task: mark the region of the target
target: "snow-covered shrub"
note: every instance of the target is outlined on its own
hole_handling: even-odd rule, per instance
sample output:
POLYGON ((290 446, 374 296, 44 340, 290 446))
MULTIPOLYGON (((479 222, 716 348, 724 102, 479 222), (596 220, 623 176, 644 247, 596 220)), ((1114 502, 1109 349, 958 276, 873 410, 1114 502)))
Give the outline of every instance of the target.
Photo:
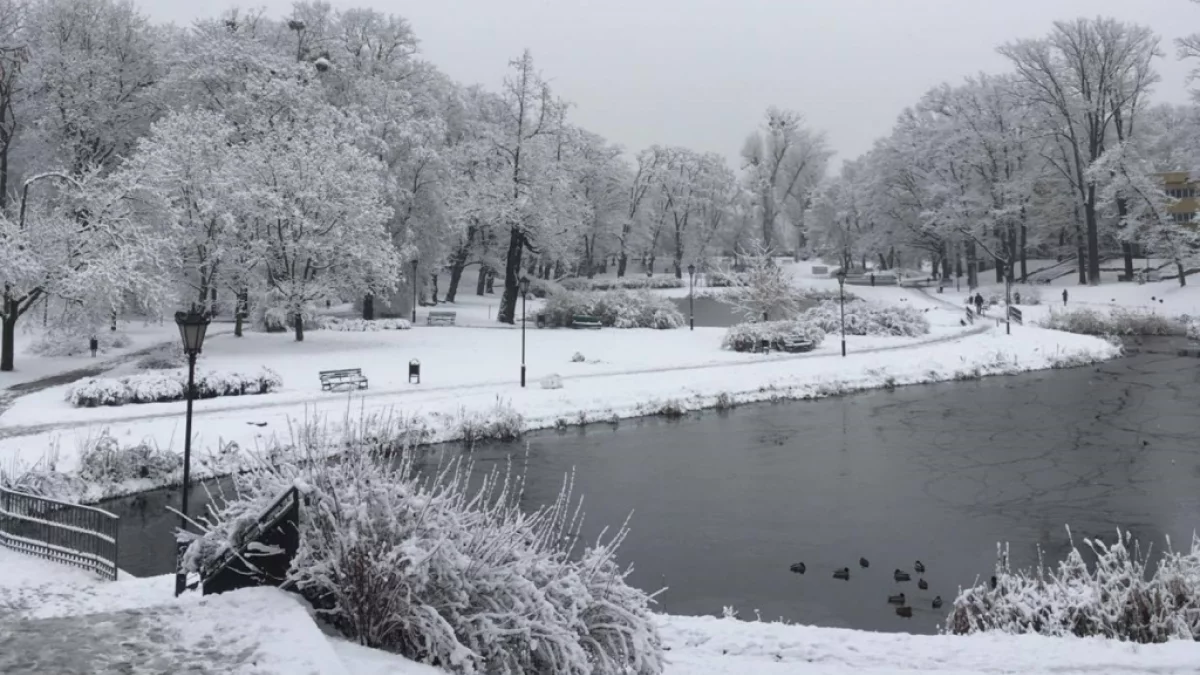
POLYGON ((508 401, 497 397, 492 409, 485 412, 468 410, 462 407, 451 421, 447 434, 448 438, 460 440, 469 447, 481 441, 490 440, 509 442, 517 440, 522 436, 524 429, 524 418, 508 401))
POLYGON ((385 330, 405 330, 413 328, 409 319, 397 318, 391 318, 371 320, 366 320, 359 318, 346 319, 333 317, 324 318, 323 325, 324 329, 341 332, 369 332, 385 330))
POLYGON ((1023 285, 1018 287, 1013 287, 1014 304, 1017 304, 1016 296, 1019 294, 1020 298, 1020 305, 1033 306, 1041 305, 1043 301, 1042 292, 1037 286, 1031 285, 1023 285))
POLYGON ((765 339, 773 350, 782 349, 784 341, 797 337, 813 341, 814 347, 820 345, 826 334, 816 323, 803 319, 796 320, 761 322, 754 323, 750 322, 737 324, 728 329, 723 339, 722 348, 740 352, 754 351, 765 339))
POLYGON ((187 357, 179 346, 172 346, 147 354, 139 359, 135 364, 138 369, 145 370, 167 370, 181 368, 187 365, 187 357))
POLYGON ((86 355, 90 355, 90 339, 94 336, 98 342, 98 353, 103 354, 115 349, 127 348, 133 342, 124 332, 112 332, 106 328, 98 331, 94 334, 82 334, 70 331, 52 331, 45 334, 27 348, 28 352, 35 355, 50 357, 66 357, 86 355))
POLYGON ((672 398, 665 401, 657 406, 656 414, 671 419, 677 419, 681 418, 686 414, 687 410, 683 403, 676 399, 672 398))
POLYGON ((575 352, 571 358, 571 362, 576 363, 581 363, 586 361, 584 355, 580 352, 575 352))
POLYGON ((661 640, 649 609, 653 597, 627 584, 626 573, 614 557, 628 530, 623 525, 613 538, 581 551, 575 550, 581 518, 569 476, 556 500, 539 508, 522 508, 524 477, 496 469, 480 480, 472 480, 473 466, 457 459, 431 474, 421 474, 414 453, 349 452, 335 464, 318 460, 287 462, 234 477, 236 495, 210 511, 208 532, 190 545, 184 558, 185 567, 196 572, 236 541, 239 531, 282 492, 298 486, 303 500, 299 529, 300 547, 287 573, 288 582, 309 600, 316 612, 349 639, 457 673, 599 675, 657 675, 663 668, 661 640))
MULTIPOLYGON (((842 297, 839 290, 827 289, 804 288, 796 290, 796 294, 799 301, 805 303, 819 302, 829 301, 838 302, 842 297)), ((850 291, 844 291, 844 301, 848 303, 860 299, 850 291)))
POLYGON ((741 256, 746 270, 739 272, 728 269, 719 270, 714 276, 728 288, 721 296, 722 301, 730 304, 748 320, 755 320, 774 313, 777 319, 790 319, 795 317, 801 297, 780 265, 772 254, 770 248, 759 242, 755 242, 750 249, 743 251, 741 256))
POLYGON ((685 324, 684 316, 670 299, 645 291, 619 291, 587 292, 566 291, 548 298, 543 309, 549 326, 568 327, 574 316, 580 315, 597 317, 603 326, 619 328, 649 328, 662 329, 679 328, 685 324))
POLYGON ((102 435, 93 443, 85 447, 80 454, 78 474, 84 480, 90 483, 113 484, 135 479, 149 479, 157 485, 167 482, 182 468, 182 459, 180 455, 160 449, 154 445, 144 442, 131 446, 122 447, 116 439, 107 435, 102 435))
POLYGON ((1146 573, 1153 565, 1128 532, 1118 532, 1117 540, 1110 545, 1098 540, 1084 539, 1085 546, 1096 560, 1090 567, 1072 539, 1070 554, 1052 570, 1040 563, 1034 570, 1013 570, 1009 564, 1007 547, 999 548, 993 588, 992 580, 961 592, 947 621, 947 630, 960 635, 992 630, 1011 634, 1034 633, 1055 636, 1099 636, 1141 643, 1155 643, 1173 639, 1200 640, 1200 539, 1193 535, 1190 552, 1174 551, 1169 541, 1151 576, 1146 573))
POLYGON ((551 280, 543 279, 532 279, 529 286, 529 294, 536 298, 545 298, 556 294, 566 290, 563 285, 551 280))
POLYGON ((637 290, 683 288, 687 286, 687 280, 669 275, 650 277, 594 278, 572 278, 564 279, 559 285, 566 290, 579 291, 637 290))
MULTIPOLYGON (((290 310, 277 306, 266 306, 262 303, 257 303, 253 305, 251 317, 253 327, 259 331, 271 333, 280 332, 287 332, 294 329, 294 315, 290 310)), ((308 331, 321 329, 328 319, 319 316, 314 307, 309 306, 301 313, 304 330, 308 331)))
POLYGON ((1187 324, 1186 333, 1187 337, 1191 340, 1200 341, 1200 320, 1192 320, 1187 324))
POLYGON ((1181 322, 1150 311, 1117 307, 1112 308, 1107 314, 1097 310, 1083 307, 1059 311, 1052 310, 1049 316, 1040 323, 1043 327, 1075 333, 1094 335, 1177 335, 1185 332, 1185 328, 1181 322))
MULTIPOLYGON (((157 371, 117 378, 95 378, 84 381, 68 389, 66 398, 74 407, 90 407, 175 401, 186 399, 187 370, 172 371, 157 371)), ((198 398, 270 393, 277 390, 283 385, 280 376, 272 370, 264 367, 256 373, 246 373, 215 371, 202 371, 197 373, 196 390, 198 398)))
POLYGON ((550 390, 563 388, 563 382, 561 377, 557 374, 550 374, 541 379, 540 384, 541 388, 550 390))
MULTIPOLYGON (((908 306, 884 306, 859 300, 845 303, 845 330, 847 335, 898 336, 912 337, 927 334, 930 329, 928 320, 923 312, 908 306)), ((827 301, 802 313, 800 318, 804 321, 813 323, 829 334, 841 333, 841 310, 839 302, 827 301)))

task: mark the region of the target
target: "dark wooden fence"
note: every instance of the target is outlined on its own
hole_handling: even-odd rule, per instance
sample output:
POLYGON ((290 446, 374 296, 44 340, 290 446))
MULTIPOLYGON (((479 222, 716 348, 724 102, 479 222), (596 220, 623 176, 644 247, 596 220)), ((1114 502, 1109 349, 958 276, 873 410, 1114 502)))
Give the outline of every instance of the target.
POLYGON ((117 579, 118 537, 118 517, 104 510, 45 498, 0 487, 0 546, 92 571, 104 578, 112 580, 117 579))

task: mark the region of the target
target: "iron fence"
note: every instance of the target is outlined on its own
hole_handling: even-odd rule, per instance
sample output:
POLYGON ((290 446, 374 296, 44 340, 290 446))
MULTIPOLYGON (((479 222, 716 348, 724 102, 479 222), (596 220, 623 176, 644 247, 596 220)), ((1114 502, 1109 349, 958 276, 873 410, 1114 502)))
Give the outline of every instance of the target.
POLYGON ((0 487, 0 546, 92 571, 106 579, 116 580, 118 552, 118 517, 101 509, 64 502, 10 490, 0 487))

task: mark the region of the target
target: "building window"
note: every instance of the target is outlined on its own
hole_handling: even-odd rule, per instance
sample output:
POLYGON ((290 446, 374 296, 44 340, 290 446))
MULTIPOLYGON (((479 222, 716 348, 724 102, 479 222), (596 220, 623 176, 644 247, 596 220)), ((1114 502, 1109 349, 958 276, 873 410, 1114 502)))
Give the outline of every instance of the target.
POLYGON ((1196 196, 1196 189, 1193 187, 1189 187, 1185 188, 1169 188, 1165 190, 1166 194, 1170 197, 1178 199, 1193 198, 1196 196))
POLYGON ((1176 212, 1171 214, 1173 221, 1179 223, 1187 223, 1194 222, 1196 213, 1192 212, 1176 212))

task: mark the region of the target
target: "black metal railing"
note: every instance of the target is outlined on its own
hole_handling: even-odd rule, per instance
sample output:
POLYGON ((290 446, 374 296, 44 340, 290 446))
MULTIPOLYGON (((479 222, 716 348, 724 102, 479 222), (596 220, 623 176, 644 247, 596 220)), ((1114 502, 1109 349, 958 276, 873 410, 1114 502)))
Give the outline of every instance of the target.
POLYGON ((119 518, 113 514, 97 508, 68 503, 11 490, 0 487, 0 546, 92 571, 106 579, 117 580, 117 571, 119 518))
POLYGON ((200 582, 206 594, 248 585, 258 585, 265 582, 277 585, 282 582, 288 567, 299 546, 299 535, 298 531, 301 497, 297 488, 293 487, 285 491, 272 503, 261 511, 254 524, 241 531, 221 554, 203 567, 200 573, 200 582), (235 577, 244 576, 247 580, 236 580, 231 586, 229 580, 220 581, 216 578, 231 571, 235 577), (251 544, 261 544, 259 552, 250 552, 251 544), (249 577, 255 577, 253 582, 248 581, 249 577))

